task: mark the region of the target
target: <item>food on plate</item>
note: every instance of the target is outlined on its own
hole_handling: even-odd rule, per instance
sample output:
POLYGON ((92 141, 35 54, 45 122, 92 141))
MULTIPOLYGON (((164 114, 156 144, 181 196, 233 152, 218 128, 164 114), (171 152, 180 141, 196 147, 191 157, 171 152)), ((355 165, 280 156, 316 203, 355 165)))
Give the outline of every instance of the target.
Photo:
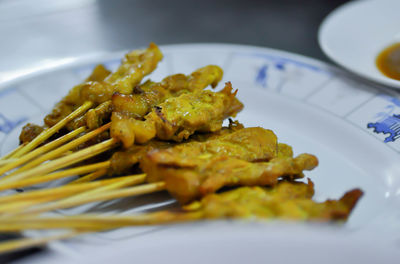
POLYGON ((312 170, 318 165, 318 157, 307 153, 294 155, 291 145, 280 142, 273 131, 259 127, 246 127, 238 121, 231 121, 244 107, 229 81, 220 91, 212 91, 208 86, 215 88, 222 78, 223 70, 215 65, 208 65, 193 71, 190 75, 174 74, 157 81, 142 79, 154 71, 163 54, 153 42, 147 49, 128 52, 116 72, 111 72, 101 65, 96 66, 91 74, 83 83, 76 86, 61 100, 45 118, 45 127, 27 123, 20 135, 21 147, 0 159, 0 190, 29 186, 44 182, 65 179, 58 187, 26 192, 22 195, 16 194, 0 197, 0 224, 9 221, 9 226, 3 225, 3 230, 43 229, 51 222, 50 228, 68 227, 83 232, 87 230, 102 230, 130 225, 166 223, 207 219, 230 218, 248 218, 327 221, 334 220, 346 220, 362 194, 358 188, 348 192, 338 200, 329 200, 321 203, 313 201, 314 186, 310 179, 307 184, 298 181, 305 176, 303 171, 312 170), (117 216, 81 216, 71 217, 71 221, 45 219, 41 214, 59 209, 72 207, 92 202, 109 200, 151 193, 165 190, 180 203, 181 210, 130 216, 121 222, 109 222, 122 220, 117 216), (77 179, 67 180, 76 175, 82 175, 77 179), (222 126, 227 118, 230 125, 222 126))
POLYGON ((149 166, 149 170, 144 169, 148 176, 149 182, 154 177, 165 182, 167 191, 173 196, 182 204, 192 201, 210 193, 213 193, 225 186, 273 186, 277 183, 279 178, 283 177, 293 179, 299 178, 303 177, 302 170, 311 170, 317 166, 318 162, 315 156, 308 154, 302 154, 294 158, 290 157, 280 157, 274 158, 267 162, 256 162, 254 163, 244 160, 227 156, 214 156, 207 158, 201 158, 197 160, 195 165, 177 165, 173 164, 154 167, 149 166))
MULTIPOLYGON (((142 161, 146 154, 153 150, 159 150, 169 148, 179 144, 179 143, 175 142, 156 140, 152 140, 144 144, 135 144, 128 148, 115 152, 112 156, 110 160, 111 163, 110 168, 110 173, 113 174, 130 173, 132 168, 140 162, 142 161)), ((206 141, 210 141, 224 136, 244 128, 243 125, 236 121, 229 120, 229 126, 224 127, 220 130, 216 132, 212 133, 198 133, 191 136, 189 140, 187 140, 183 143, 180 143, 180 147, 181 145, 183 149, 189 150, 191 152, 195 150, 196 146, 191 146, 191 141, 194 144, 206 141)), ((202 144, 196 144, 199 146, 202 144)))
POLYGON ((242 187, 219 194, 211 194, 183 208, 187 211, 200 211, 202 214, 202 218, 210 219, 229 218, 249 218, 272 219, 276 218, 290 220, 312 220, 323 221, 346 220, 358 200, 363 194, 361 190, 357 189, 352 190, 346 193, 338 200, 328 200, 324 202, 316 202, 312 200, 314 192, 313 183, 309 180, 308 184, 299 182, 285 181, 279 182, 275 187, 271 188, 255 186, 256 187, 242 187))
POLYGON ((118 112, 113 112, 111 120, 111 137, 116 138, 122 141, 124 147, 129 147, 136 142, 142 144, 156 137, 162 140, 171 140, 180 142, 196 132, 212 132, 219 131, 222 127, 223 120, 229 117, 235 116, 243 108, 243 104, 236 98, 236 92, 232 92, 232 87, 230 83, 227 83, 224 89, 219 92, 214 92, 206 90, 192 92, 183 94, 177 97, 170 98, 156 106, 145 116, 144 121, 122 115, 118 112))

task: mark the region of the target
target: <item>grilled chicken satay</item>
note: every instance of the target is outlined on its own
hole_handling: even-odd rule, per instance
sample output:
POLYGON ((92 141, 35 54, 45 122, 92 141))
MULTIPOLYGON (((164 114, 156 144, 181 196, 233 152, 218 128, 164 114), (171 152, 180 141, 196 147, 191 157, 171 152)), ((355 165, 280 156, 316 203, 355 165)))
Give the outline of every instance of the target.
POLYGON ((141 163, 141 167, 148 175, 149 181, 156 181, 163 180, 164 176, 151 169, 161 167, 171 167, 192 169, 202 165, 207 160, 217 157, 230 157, 252 162, 255 161, 267 161, 277 156, 277 136, 270 130, 259 127, 251 127, 237 130, 227 134, 209 139, 202 142, 198 142, 194 141, 177 145, 171 148, 151 151, 146 156, 141 163))
POLYGON ((56 105, 51 114, 45 117, 45 124, 50 127, 56 123, 86 101, 90 101, 97 105, 111 99, 111 96, 116 92, 127 94, 132 93, 134 87, 138 85, 145 76, 154 71, 158 63, 162 58, 162 54, 158 47, 152 42, 146 50, 135 50, 127 54, 119 67, 115 72, 110 74, 103 78, 105 74, 101 75, 102 78, 94 79, 90 79, 82 84, 76 86, 56 105))
POLYGON ((311 170, 318 165, 318 161, 315 156, 308 154, 301 154, 295 158, 287 157, 276 157, 267 162, 258 162, 254 163, 239 159, 225 156, 209 157, 196 159, 196 166, 180 166, 175 164, 170 166, 164 165, 153 167, 145 166, 144 169, 148 176, 147 180, 150 181, 163 179, 166 184, 166 188, 170 194, 176 198, 182 205, 208 194, 215 192, 225 186, 254 186, 258 185, 265 186, 274 186, 280 178, 288 178, 292 179, 304 177, 302 173, 305 170, 311 170))
POLYGON ((164 211, 121 216, 117 215, 82 214, 83 215, 56 217, 24 217, 4 219, 2 225, 4 230, 49 229, 57 229, 74 228, 78 230, 104 230, 122 227, 132 226, 155 225, 197 221, 207 219, 211 220, 220 219, 249 219, 268 220, 273 219, 326 222, 331 221, 346 221, 363 193, 360 189, 354 189, 346 193, 339 200, 329 200, 320 203, 312 200, 314 192, 313 184, 309 179, 308 183, 280 181, 274 188, 252 187, 242 187, 221 193, 207 195, 201 199, 183 207, 182 212, 164 211))
MULTIPOLYGON (((144 77, 154 71, 158 63, 162 58, 162 54, 157 46, 152 42, 146 50, 135 50, 125 55, 118 69, 113 74, 102 65, 97 65, 90 76, 81 84, 75 86, 69 92, 61 101, 56 104, 51 113, 44 118, 45 127, 51 127, 72 112, 86 101, 93 102, 94 111, 89 110, 88 114, 75 120, 66 126, 68 130, 72 130, 87 123, 90 128, 94 128, 97 126, 96 121, 99 122, 101 118, 109 117, 111 102, 106 102, 111 100, 112 95, 116 92, 127 94, 132 93, 134 87, 138 85, 144 77)), ((39 134, 43 127, 32 124, 27 124, 24 128, 20 136, 20 142, 29 142, 39 134)))
POLYGON ((183 204, 226 186, 251 185, 274 185, 281 176, 296 178, 303 177, 302 170, 312 170, 318 163, 317 157, 309 154, 303 154, 293 159, 293 154, 290 146, 277 142, 277 138, 272 131, 258 127, 244 128, 229 134, 203 142, 192 142, 181 144, 171 148, 151 151, 143 158, 140 165, 147 176, 148 182, 165 181, 167 190, 183 204))
MULTIPOLYGON (((45 126, 40 126, 32 123, 28 123, 23 127, 21 132, 19 138, 20 143, 30 142, 45 129, 45 126)), ((85 83, 75 86, 78 87, 89 82, 100 82, 104 80, 111 72, 105 68, 101 63, 95 67, 90 75, 84 82, 85 83)), ((54 122, 51 123, 52 125, 56 123, 75 109, 73 104, 62 103, 64 99, 56 105, 52 111, 52 115, 56 118, 58 115, 58 119, 54 119, 54 122)), ((85 119, 81 118, 77 118, 78 122, 77 127, 82 126, 80 125, 85 125, 85 119)), ((74 87, 73 89, 78 89, 74 87)))
POLYGON ((210 194, 201 199, 201 201, 195 202, 185 207, 188 212, 196 211, 201 212, 201 218, 206 219, 231 218, 249 218, 272 219, 278 218, 288 220, 306 220, 321 221, 346 220, 359 199, 364 193, 357 188, 346 193, 338 200, 330 200, 320 203, 311 200, 314 192, 311 181, 307 184, 282 181, 273 188, 251 187, 244 187, 218 194, 210 194))
POLYGON ((177 74, 166 77, 161 82, 155 83, 149 81, 140 86, 135 87, 132 94, 126 95, 116 94, 112 97, 113 101, 114 111, 134 118, 141 119, 154 108, 153 107, 163 102, 167 99, 172 97, 176 97, 184 93, 200 91, 210 85, 215 89, 216 86, 222 78, 223 72, 220 67, 213 65, 209 65, 198 69, 191 74, 187 76, 183 74, 177 74))
POLYGON ((85 115, 78 118, 68 124, 68 129, 72 130, 82 126, 86 126, 90 129, 94 129, 100 127, 104 122, 110 120, 112 111, 118 112, 122 116, 128 118, 132 118, 142 119, 153 107, 171 97, 176 97, 183 93, 198 91, 203 89, 210 85, 214 88, 222 78, 223 72, 220 67, 213 65, 209 65, 196 70, 188 76, 181 74, 177 74, 166 77, 160 82, 147 81, 140 85, 135 86, 131 94, 114 93, 111 100, 106 101, 102 103, 95 108, 88 111, 85 115))
MULTIPOLYGON (((133 166, 142 161, 143 157, 145 157, 147 153, 154 150, 158 150, 170 148, 176 146, 176 143, 172 142, 156 140, 152 140, 147 143, 140 145, 133 145, 127 149, 114 153, 111 158, 110 173, 114 173, 118 174, 125 173, 129 173, 129 171, 133 166)), ((182 146, 192 146, 195 148, 202 144, 191 143, 194 142, 203 142, 207 141, 216 142, 215 139, 223 138, 224 136, 235 132, 239 130, 245 128, 239 122, 230 120, 229 126, 223 128, 219 131, 215 133, 210 133, 196 134, 191 137, 188 142, 182 143, 182 146)), ((203 144, 209 144, 208 142, 203 144)), ((177 147, 178 150, 181 147, 177 147)))
POLYGON ((144 117, 144 121, 133 118, 127 118, 119 112, 113 112, 112 116, 111 135, 112 137, 120 140, 126 148, 136 142, 142 144, 147 142, 155 137, 162 140, 171 140, 180 142, 186 139, 195 132, 214 132, 221 129, 223 120, 229 117, 234 116, 243 109, 243 105, 235 96, 237 92, 232 92, 231 84, 227 83, 224 89, 219 92, 214 92, 206 90, 183 94, 177 97, 168 98, 166 101, 154 107, 152 111, 144 117))

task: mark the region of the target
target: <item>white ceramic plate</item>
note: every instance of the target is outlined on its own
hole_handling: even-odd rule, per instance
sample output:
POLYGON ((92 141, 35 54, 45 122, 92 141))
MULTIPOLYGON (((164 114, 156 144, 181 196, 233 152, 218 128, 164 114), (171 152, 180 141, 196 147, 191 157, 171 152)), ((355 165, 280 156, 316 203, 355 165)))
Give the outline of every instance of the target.
POLYGON ((376 67, 375 60, 378 53, 388 46, 395 43, 400 42, 400 18, 399 14, 400 6, 400 1, 396 0, 369 0, 367 1, 351 1, 338 8, 328 15, 321 25, 319 31, 319 43, 322 49, 328 57, 338 64, 351 71, 367 79, 389 86, 396 88, 400 88, 400 81, 389 78, 382 74, 376 67))
MULTIPOLYGON (((339 260, 349 263, 375 261, 371 256, 399 257, 398 242, 400 238, 400 169, 398 165, 400 146, 400 99, 393 95, 380 89, 357 82, 344 72, 315 60, 284 52, 269 49, 246 46, 215 44, 193 44, 161 47, 165 58, 151 77, 154 81, 173 73, 189 73, 199 67, 209 64, 219 64, 225 71, 223 81, 231 81, 234 87, 239 89, 238 97, 245 103, 245 109, 237 118, 248 126, 261 126, 275 130, 280 141, 292 145, 296 154, 304 152, 313 153, 319 157, 320 167, 305 175, 314 181, 317 200, 340 197, 347 190, 358 187, 366 192, 346 224, 337 228, 313 225, 273 223, 265 224, 226 222, 183 225, 121 229, 105 233, 88 235, 74 240, 52 243, 48 251, 37 258, 28 259, 27 263, 55 263, 63 260, 88 263, 89 259, 99 262, 113 260, 123 263, 161 259, 184 263, 200 261, 242 263, 246 258, 252 263, 265 263, 269 258, 276 259, 282 255, 280 263, 291 263, 294 257, 298 263, 309 263, 310 257, 321 258, 331 250, 336 255, 345 250, 339 260), (288 250, 297 249, 289 254, 288 250)), ((116 67, 123 53, 103 55, 95 59, 83 59, 69 66, 22 79, 0 90, 0 150, 2 155, 17 146, 20 128, 27 120, 39 121, 55 102, 61 98, 73 85, 83 80, 89 73, 96 63, 104 63, 110 68, 116 67)), ((93 204, 60 212, 68 214, 86 210, 139 211, 168 206, 174 202, 165 195, 153 195, 122 200, 117 203, 93 204)), ((34 236, 38 233, 26 233, 34 236)))

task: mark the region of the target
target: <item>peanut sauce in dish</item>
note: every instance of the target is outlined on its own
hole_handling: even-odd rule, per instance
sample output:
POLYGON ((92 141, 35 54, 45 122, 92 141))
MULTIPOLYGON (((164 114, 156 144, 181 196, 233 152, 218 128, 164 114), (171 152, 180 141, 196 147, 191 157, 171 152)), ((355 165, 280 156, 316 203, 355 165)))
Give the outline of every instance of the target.
POLYGON ((393 79, 400 80, 400 43, 396 43, 396 44, 391 45, 386 48, 379 53, 376 59, 376 65, 379 70, 386 76, 393 79))

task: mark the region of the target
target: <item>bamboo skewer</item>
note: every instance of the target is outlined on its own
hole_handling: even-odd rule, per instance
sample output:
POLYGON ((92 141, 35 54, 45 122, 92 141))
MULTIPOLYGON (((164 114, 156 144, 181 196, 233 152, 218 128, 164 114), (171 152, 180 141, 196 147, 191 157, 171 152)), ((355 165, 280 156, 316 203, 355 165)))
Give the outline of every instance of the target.
POLYGON ((109 129, 110 125, 111 124, 106 124, 101 127, 94 130, 68 143, 61 147, 49 152, 30 162, 18 169, 12 173, 4 177, 3 180, 8 179, 19 173, 21 173, 29 169, 33 168, 37 166, 45 161, 54 159, 59 157, 64 153, 76 147, 94 137, 108 129, 109 129))
MULTIPOLYGON (((85 196, 78 199, 71 199, 67 201, 62 200, 58 202, 51 204, 47 204, 20 212, 15 214, 21 215, 25 215, 41 213, 57 209, 63 209, 72 207, 93 202, 103 201, 129 197, 134 196, 151 193, 159 191, 165 190, 165 183, 163 182, 154 183, 148 184, 116 190, 107 191, 99 193, 95 193, 89 196, 85 196)), ((144 181, 145 174, 140 179, 139 176, 137 182, 144 181)))
POLYGON ((134 175, 130 176, 126 176, 108 179, 91 182, 77 184, 71 185, 66 185, 58 187, 47 189, 40 189, 22 193, 18 193, 0 197, 0 204, 17 202, 18 201, 22 201, 30 199, 35 199, 43 197, 58 195, 62 194, 66 196, 72 193, 84 191, 99 187, 126 179, 130 177, 135 177, 138 175, 134 175))
POLYGON ((50 137, 57 132, 68 123, 88 110, 93 104, 92 102, 88 101, 84 103, 78 108, 70 114, 58 122, 58 123, 51 127, 45 130, 41 133, 39 135, 26 145, 11 155, 11 158, 16 158, 20 157, 35 148, 50 137))
POLYGON ((6 165, 12 162, 14 162, 18 160, 16 159, 3 159, 5 160, 0 160, 0 167, 4 165, 6 165))
POLYGON ((0 218, 0 231, 7 232, 11 232, 20 231, 28 229, 76 229, 72 231, 52 236, 37 238, 30 238, 18 239, 11 241, 0 243, 0 253, 8 252, 30 247, 43 245, 52 241, 66 239, 74 237, 78 235, 95 231, 103 231, 120 227, 161 224, 167 224, 188 221, 193 221, 200 220, 203 216, 202 212, 198 211, 185 213, 173 213, 166 211, 127 216, 109 215, 84 214, 80 215, 49 218, 37 217, 12 218, 4 220, 0 218))
POLYGON ((0 204, 3 203, 4 205, 0 206, 0 213, 18 212, 25 208, 44 203, 65 198, 63 201, 64 202, 70 199, 78 200, 85 196, 91 195, 97 193, 104 192, 108 190, 116 189, 131 185, 143 183, 144 179, 143 175, 131 175, 122 177, 94 182, 85 183, 58 187, 50 189, 32 191, 27 193, 10 195, 11 196, 0 197, 0 204), (75 195, 76 196, 68 197, 71 195, 75 195))
POLYGON ((61 145, 75 137, 86 130, 85 129, 84 127, 81 127, 47 144, 42 146, 23 156, 17 159, 1 168, 0 169, 0 175, 25 163, 40 155, 53 149, 61 145))
POLYGON ((91 214, 86 214, 57 217, 38 217, 34 216, 22 217, 13 217, 0 219, 0 231, 5 232, 12 232, 31 229, 76 229, 90 231, 96 231, 131 226, 146 225, 165 224, 186 221, 192 221, 202 219, 204 215, 202 211, 195 211, 180 213, 176 213, 168 211, 162 211, 151 213, 146 213, 131 215, 113 215, 91 214))
MULTIPOLYGON (((118 192, 126 190, 115 190, 126 186, 133 185, 141 184, 145 181, 146 175, 142 174, 143 175, 137 175, 131 178, 129 178, 103 186, 93 190, 70 197, 53 203, 41 205, 35 207, 20 213, 24 215, 29 214, 34 214, 46 212, 57 209, 61 209, 68 208, 88 203, 95 201, 99 201, 105 199, 102 197, 107 197, 107 194, 112 193, 118 192)), ((130 188, 137 188, 142 186, 132 187, 130 188)), ((138 189, 140 194, 140 189, 138 189)), ((110 200, 109 198, 105 200, 110 200)))
POLYGON ((101 177, 107 174, 107 169, 101 169, 87 175, 81 177, 77 179, 66 184, 67 185, 72 185, 84 183, 92 181, 101 177))
POLYGON ((0 184, 0 190, 6 184, 13 181, 16 181, 27 178, 37 175, 41 175, 60 169, 87 159, 91 157, 95 156, 114 147, 118 144, 118 141, 114 139, 110 139, 105 141, 87 148, 78 151, 70 155, 63 157, 57 159, 41 165, 32 169, 28 171, 25 171, 21 173, 13 175, 13 177, 8 179, 3 179, 2 184, 0 184))
POLYGON ((37 184, 51 181, 59 179, 78 175, 97 170, 103 168, 109 168, 109 161, 104 161, 106 162, 101 162, 89 165, 82 166, 53 173, 49 174, 21 180, 17 181, 13 181, 4 183, 0 185, 0 191, 16 188, 20 188, 30 186, 37 184))

